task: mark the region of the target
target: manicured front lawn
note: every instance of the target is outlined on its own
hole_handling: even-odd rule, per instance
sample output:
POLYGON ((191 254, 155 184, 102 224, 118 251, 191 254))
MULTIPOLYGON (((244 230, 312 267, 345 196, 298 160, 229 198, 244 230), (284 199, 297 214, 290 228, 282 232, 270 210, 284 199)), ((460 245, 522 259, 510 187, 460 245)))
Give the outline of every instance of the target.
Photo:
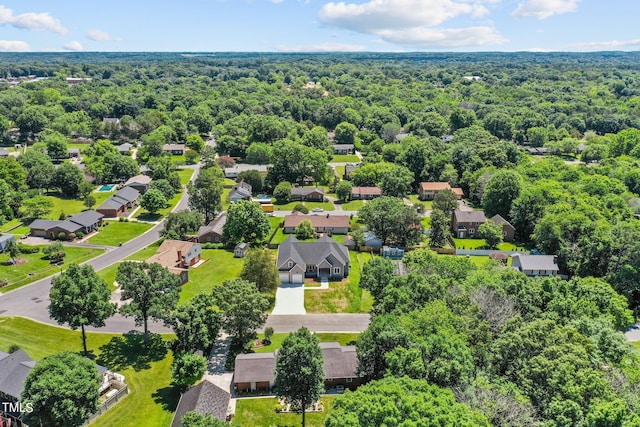
POLYGON ((112 265, 97 272, 98 275, 106 282, 109 288, 112 293, 117 288, 114 284, 119 264, 119 262, 112 265))
POLYGON ((196 268, 189 269, 189 282, 183 285, 180 297, 180 304, 184 304, 196 295, 202 292, 209 292, 220 284, 225 280, 235 279, 239 276, 243 266, 243 259, 239 258, 234 258, 233 252, 221 249, 204 249, 201 255, 201 259, 208 260, 196 268))
MULTIPOLYGON (((40 252, 32 254, 20 254, 18 258, 27 260, 27 263, 16 265, 0 265, 0 279, 8 279, 9 285, 0 289, 3 293, 12 290, 61 271, 61 266, 64 270, 72 263, 79 264, 103 253, 103 249, 65 246, 66 257, 64 259, 64 265, 60 266, 51 264, 41 250, 47 245, 39 245, 40 252)), ((8 255, 3 255, 2 261, 9 260, 8 255)))
POLYGON ((364 205, 364 201, 360 200, 352 200, 345 203, 340 202, 336 202, 336 204, 340 206, 342 210, 359 211, 364 205))
POLYGON ((351 267, 348 278, 339 282, 329 282, 329 289, 323 290, 317 289, 309 290, 305 290, 305 308, 308 313, 366 313, 371 310, 373 303, 373 298, 369 292, 360 288, 359 283, 362 266, 367 260, 371 259, 371 255, 367 253, 359 253, 354 251, 350 251, 351 267))
MULTIPOLYGON (((341 345, 350 345, 354 343, 360 334, 344 333, 315 333, 320 342, 337 342, 341 345)), ((267 353, 272 352, 282 347, 282 341, 290 334, 286 333, 276 333, 273 334, 270 345, 259 347, 254 347, 252 350, 256 353, 267 353)), ((265 334, 261 333, 257 335, 259 339, 263 339, 264 335, 265 334)))
MULTIPOLYGON (((254 399, 238 399, 236 407, 236 413, 230 425, 237 426, 293 426, 300 425, 301 421, 301 414, 281 413, 279 414, 275 412, 275 408, 278 403, 276 398, 256 398, 254 399)), ((306 413, 306 423, 307 427, 320 427, 324 425, 324 420, 330 413, 334 396, 322 396, 321 400, 324 406, 324 411, 321 413, 306 413)))
POLYGON ((145 248, 131 255, 130 257, 126 258, 126 260, 132 260, 143 261, 147 259, 153 255, 157 253, 157 250, 162 242, 158 241, 145 248))
MULTIPOLYGON (((275 244, 280 244, 284 242, 288 236, 293 235, 295 235, 293 233, 289 234, 285 234, 283 231, 283 228, 279 228, 270 243, 275 244)), ((314 241, 316 240, 315 236, 314 238, 306 239, 297 239, 304 242, 309 242, 314 241)))
POLYGON ((177 169, 177 173, 180 179, 180 183, 183 185, 187 185, 193 175, 194 170, 192 169, 187 168, 177 169))
POLYGON ((142 234, 154 226, 148 223, 128 221, 130 222, 120 222, 110 221, 104 223, 99 232, 89 239, 88 238, 88 243, 100 245, 117 246, 121 243, 124 243, 142 234))
POLYGON ((276 210, 292 211, 297 204, 302 204, 308 208, 310 213, 315 208, 320 208, 326 211, 334 211, 335 208, 332 202, 315 202, 307 201, 303 202, 299 201, 291 201, 293 202, 283 203, 274 202, 274 206, 276 210))
POLYGON ((345 172, 345 166, 336 166, 334 167, 335 173, 335 175, 341 180, 343 179, 345 172))
POLYGON ((360 161, 359 157, 356 155, 342 155, 334 154, 330 162, 340 163, 345 162, 352 162, 356 163, 360 161))
POLYGON ((465 239, 453 238, 457 249, 477 249, 487 245, 484 239, 465 239))
POLYGON ((135 217, 142 221, 156 221, 160 220, 164 216, 165 216, 172 211, 174 207, 178 204, 182 195, 182 191, 180 191, 171 199, 167 203, 166 207, 160 210, 155 214, 151 214, 147 211, 145 209, 141 208, 136 212, 135 217))
MULTIPOLYGON (((88 209, 84 204, 82 200, 63 196, 57 193, 50 193, 45 196, 53 202, 53 207, 50 213, 44 219, 53 219, 58 220, 62 212, 66 215, 76 214, 88 209)), ((96 202, 94 208, 98 206, 113 194, 110 192, 92 192, 96 202)))
MULTIPOLYGON (((142 345, 142 335, 129 335, 98 333, 88 332, 87 337, 87 345, 97 363, 124 375, 130 391, 129 395, 122 400, 94 422, 90 426, 169 426, 179 398, 179 393, 170 384, 170 368, 172 357, 163 340, 169 339, 172 335, 167 335, 162 338, 155 336, 148 348, 142 345)), ((16 317, 1 317, 0 322, 0 349, 6 352, 11 344, 16 344, 26 351, 29 356, 37 360, 61 351, 81 352, 81 343, 80 332, 51 326, 16 317)))
POLYGON ((0 232, 4 233, 9 231, 22 225, 22 220, 20 219, 14 219, 12 220, 7 222, 0 226, 0 232))

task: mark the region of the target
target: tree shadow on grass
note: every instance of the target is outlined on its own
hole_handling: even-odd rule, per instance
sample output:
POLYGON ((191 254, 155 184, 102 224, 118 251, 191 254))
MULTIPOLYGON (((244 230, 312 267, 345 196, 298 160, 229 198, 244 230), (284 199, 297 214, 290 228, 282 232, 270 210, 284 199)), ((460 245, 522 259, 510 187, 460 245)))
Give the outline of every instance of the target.
POLYGON ((166 344, 160 335, 154 334, 150 334, 149 339, 149 343, 145 345, 143 334, 125 334, 123 335, 114 337, 106 344, 100 348, 100 356, 97 361, 97 363, 112 370, 121 371, 130 367, 137 371, 150 368, 150 363, 164 359, 168 350, 166 344))
POLYGON ((181 391, 179 387, 173 386, 169 386, 156 390, 152 395, 154 401, 162 406, 165 411, 174 412, 176 409, 181 395, 181 391))
POLYGON ((162 215, 158 213, 154 214, 148 213, 149 212, 141 214, 137 217, 138 221, 149 222, 154 222, 160 220, 162 217, 162 215))

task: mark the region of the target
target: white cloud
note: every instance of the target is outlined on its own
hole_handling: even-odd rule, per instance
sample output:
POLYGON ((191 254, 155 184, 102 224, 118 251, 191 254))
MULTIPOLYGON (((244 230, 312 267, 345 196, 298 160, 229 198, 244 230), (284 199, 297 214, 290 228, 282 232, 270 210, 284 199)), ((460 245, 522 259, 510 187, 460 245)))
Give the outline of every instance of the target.
POLYGON ((361 45, 334 43, 320 43, 322 44, 306 45, 280 45, 276 46, 276 49, 281 52, 348 52, 363 51, 367 50, 367 46, 361 45))
POLYGON ((281 3, 284 1, 282 0, 271 0, 272 3, 277 4, 281 3))
POLYGON ((21 29, 26 29, 32 31, 48 31, 63 35, 70 33, 63 27, 58 19, 54 18, 46 12, 42 13, 35 13, 31 12, 14 15, 12 10, 0 4, 0 24, 6 24, 21 29))
POLYGON ((500 0, 371 0, 362 4, 340 2, 327 3, 319 13, 319 20, 326 25, 345 29, 361 33, 379 36, 383 42, 423 49, 455 48, 469 46, 479 46, 503 43, 508 41, 492 27, 484 26, 474 26, 466 28, 442 28, 436 27, 448 20, 463 15, 467 15, 476 18, 489 14, 489 10, 484 4, 497 4, 500 0))
POLYGON ((0 40, 0 52, 25 52, 30 51, 30 45, 23 41, 14 41, 0 40))
POLYGON ((511 16, 519 18, 526 17, 533 17, 539 19, 545 19, 554 15, 558 15, 571 12, 575 12, 578 7, 578 3, 582 0, 526 0, 526 1, 519 3, 516 9, 512 12, 511 16))
POLYGON ((107 32, 97 29, 91 29, 86 33, 86 37, 94 41, 118 41, 121 39, 114 37, 107 32))
POLYGON ((68 43, 63 46, 64 49, 70 51, 77 51, 75 52, 81 51, 83 50, 83 46, 77 41, 75 40, 68 43))
POLYGON ((571 45, 572 48, 580 50, 596 51, 599 50, 635 50, 640 49, 640 39, 634 39, 630 40, 622 41, 614 40, 610 41, 594 42, 588 42, 571 45))

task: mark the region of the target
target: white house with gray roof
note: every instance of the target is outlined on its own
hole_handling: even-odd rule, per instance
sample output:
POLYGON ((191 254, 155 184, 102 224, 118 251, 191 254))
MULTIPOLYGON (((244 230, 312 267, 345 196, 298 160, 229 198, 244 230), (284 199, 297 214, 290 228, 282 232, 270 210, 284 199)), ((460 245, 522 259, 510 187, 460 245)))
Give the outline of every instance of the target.
POLYGON ((513 268, 531 277, 542 276, 554 276, 558 275, 559 269, 557 263, 557 257, 552 255, 528 255, 516 253, 512 255, 512 268, 513 268))
POLYGON ((302 283, 305 277, 310 278, 323 278, 340 280, 348 276, 350 265, 348 249, 330 237, 325 236, 313 242, 301 242, 293 236, 289 236, 278 248, 277 266, 281 283, 302 283))

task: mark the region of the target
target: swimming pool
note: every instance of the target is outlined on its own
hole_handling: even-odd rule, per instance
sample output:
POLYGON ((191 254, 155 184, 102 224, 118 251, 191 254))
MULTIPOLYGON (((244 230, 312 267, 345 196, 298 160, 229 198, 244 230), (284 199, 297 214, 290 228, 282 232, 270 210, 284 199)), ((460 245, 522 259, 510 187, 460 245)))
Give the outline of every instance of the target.
POLYGON ((100 192, 108 192, 112 191, 116 184, 104 184, 97 190, 100 192))

